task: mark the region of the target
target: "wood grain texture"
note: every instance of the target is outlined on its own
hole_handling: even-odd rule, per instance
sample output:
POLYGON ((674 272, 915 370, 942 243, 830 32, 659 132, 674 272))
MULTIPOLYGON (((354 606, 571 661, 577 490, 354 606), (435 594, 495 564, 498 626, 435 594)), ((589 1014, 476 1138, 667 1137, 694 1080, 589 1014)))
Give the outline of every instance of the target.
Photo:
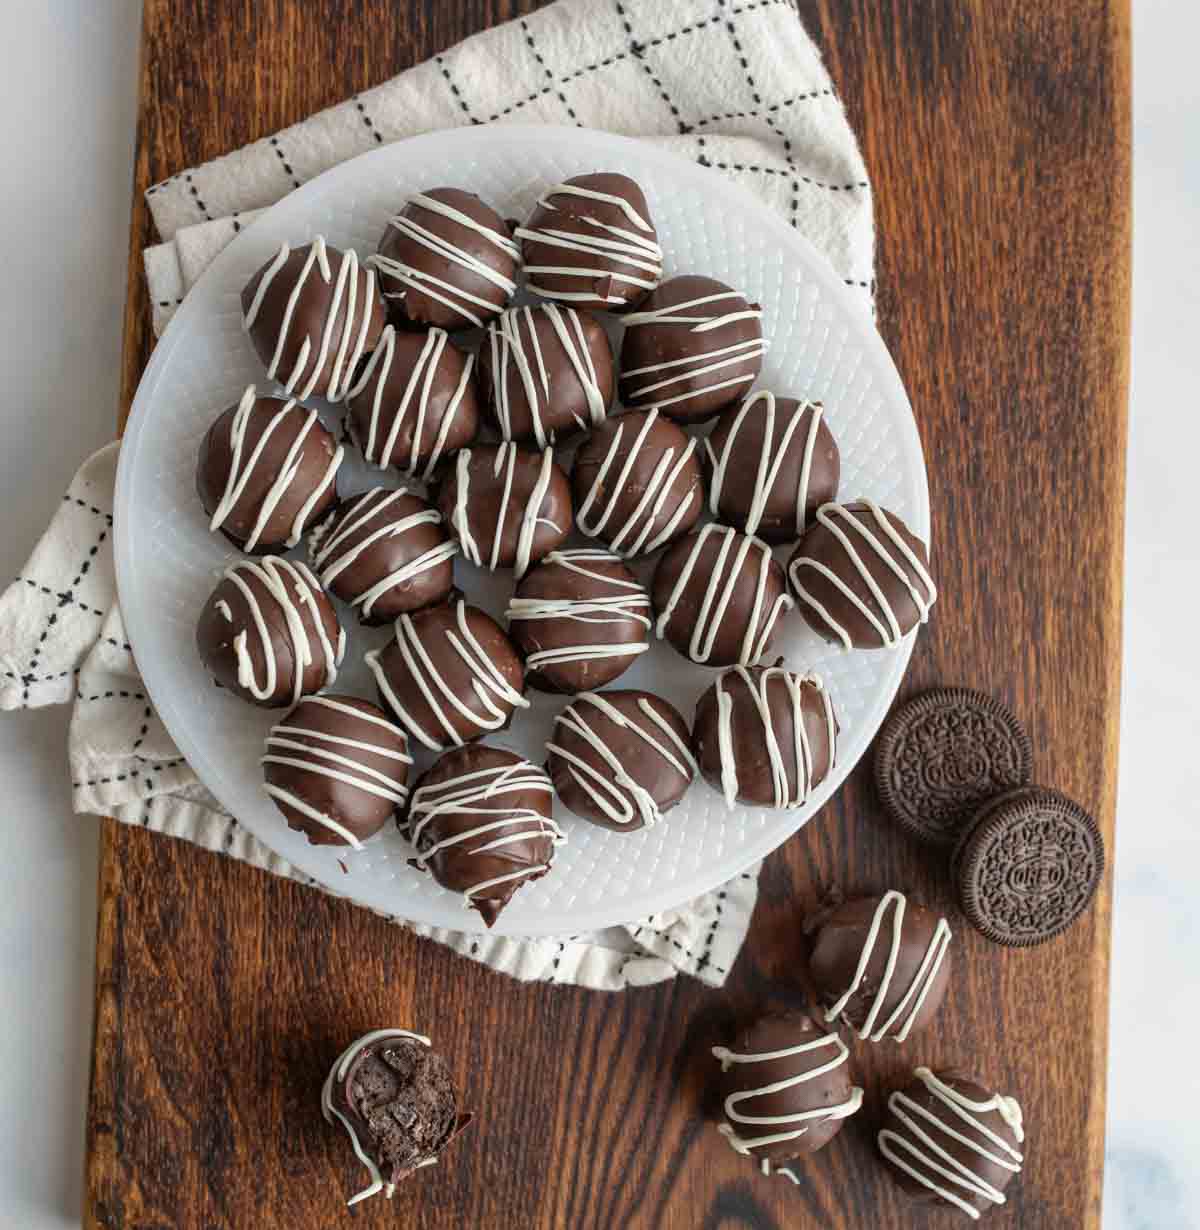
MULTIPOLYGON (((801 1171, 801 1186, 759 1178, 705 1122, 706 1049, 766 1004, 797 1000, 801 916, 830 884, 857 892, 901 885, 940 903, 951 899, 943 874, 881 819, 863 764, 823 814, 767 861, 754 929, 724 993, 684 980, 617 996, 506 982, 354 907, 176 842, 104 823, 86 1224, 111 1229, 373 1225, 422 1229, 510 1225, 516 1230, 647 1228, 951 1226, 952 1217, 908 1210, 873 1156, 871 1133, 887 1078, 920 1062, 961 1062, 1022 1099, 1030 1126, 1029 1161, 1005 1208, 986 1224, 1050 1230, 1098 1227, 1103 1146, 1110 898, 1107 882, 1092 913, 1061 940, 1035 951, 1001 953, 959 925, 956 976, 936 1029, 907 1045, 855 1049, 867 1109, 801 1171), (437 1170, 347 1215, 341 1203, 362 1179, 345 1139, 322 1123, 315 1104, 327 1063, 351 1037, 381 1023, 409 1024, 434 1034, 482 1119, 437 1170)), ((1115 794, 1129 283, 1129 18, 1127 0, 800 0, 863 144, 877 195, 880 327, 906 380, 926 445, 936 526, 932 552, 943 596, 914 656, 904 694, 941 682, 981 687, 1006 699, 1031 727, 1038 778, 1080 798, 1112 833, 1115 794)), ((150 182, 276 129, 420 60, 475 30, 538 7, 522 0, 409 3, 146 0, 122 406, 127 409, 152 341, 139 252, 153 237, 141 193, 150 182)))

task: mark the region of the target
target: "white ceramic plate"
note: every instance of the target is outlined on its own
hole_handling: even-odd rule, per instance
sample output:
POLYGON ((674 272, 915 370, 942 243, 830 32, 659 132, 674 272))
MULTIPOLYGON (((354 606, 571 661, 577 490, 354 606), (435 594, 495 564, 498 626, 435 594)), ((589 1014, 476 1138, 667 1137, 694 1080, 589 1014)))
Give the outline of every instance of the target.
MULTIPOLYGON (((115 546, 119 589, 128 632, 152 701, 181 751, 216 798, 263 842, 332 890, 378 910, 435 925, 480 931, 479 915, 405 862, 411 851, 393 825, 358 852, 314 847, 287 826, 261 788, 259 759, 266 730, 281 715, 253 708, 213 686, 194 651, 194 624, 203 603, 234 551, 208 529, 193 485, 197 450, 209 423, 252 382, 269 386, 241 328, 240 289, 283 240, 299 246, 320 232, 334 245, 372 252, 391 213, 414 191, 446 183, 476 191, 505 217, 524 217, 543 188, 572 175, 599 170, 623 170, 644 187, 664 250, 666 274, 701 273, 725 280, 762 305, 769 347, 759 388, 822 400, 842 454, 842 499, 869 497, 896 512, 928 542, 928 493, 920 441, 902 384, 879 335, 823 257, 786 223, 724 177, 631 139, 568 128, 500 126, 431 134, 383 147, 331 170, 283 199, 221 253, 186 298, 157 347, 141 382, 124 440, 117 485, 115 546)), ((673 907, 722 883, 787 839, 823 806, 863 754, 896 692, 911 653, 911 638, 893 651, 845 653, 825 645, 794 612, 783 621, 769 656, 783 655, 794 668, 818 670, 832 693, 841 727, 836 768, 802 810, 726 809, 722 797, 700 780, 659 826, 633 834, 612 833, 555 808, 568 837, 548 875, 519 891, 493 930, 504 935, 571 933, 637 919, 673 907)), ((694 666, 660 642, 613 686, 647 688, 672 700, 688 718, 716 672, 694 666)), ((534 706, 494 741, 542 762, 547 734, 564 698, 531 694, 534 706)), ((337 690, 375 695, 361 654, 386 638, 387 631, 363 632, 346 608, 340 608, 350 645, 337 690)), ((502 617, 513 577, 489 575, 459 559, 455 580, 477 604, 502 617)), ((342 494, 397 480, 370 470, 359 460, 342 469, 342 494)), ((328 426, 340 417, 334 408, 316 401, 328 426)))

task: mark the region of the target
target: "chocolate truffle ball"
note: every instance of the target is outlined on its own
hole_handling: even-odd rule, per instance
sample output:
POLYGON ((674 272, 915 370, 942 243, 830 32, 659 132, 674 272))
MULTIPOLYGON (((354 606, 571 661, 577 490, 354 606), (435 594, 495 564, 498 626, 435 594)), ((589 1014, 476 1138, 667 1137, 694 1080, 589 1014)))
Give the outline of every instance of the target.
POLYGON ((370 626, 386 622, 402 613, 417 610, 445 599, 453 586, 453 561, 458 545, 448 536, 440 514, 424 500, 403 488, 396 490, 376 488, 346 500, 309 538, 310 561, 323 586, 358 610, 360 621, 370 626))
POLYGON ((822 403, 780 398, 764 390, 725 410, 705 443, 706 471, 709 483, 709 509, 715 517, 774 545, 798 539, 818 507, 836 498, 840 475, 840 458, 836 442, 825 421, 822 403))
POLYGON ((421 745, 434 751, 464 744, 507 725, 515 709, 530 706, 523 695, 524 671, 512 643, 490 615, 459 600, 452 604, 435 606, 397 618, 394 638, 382 649, 369 652, 365 659, 375 677, 383 704, 421 745))
POLYGON ((474 1117, 458 1111, 458 1093, 444 1060, 430 1049, 430 1039, 403 1029, 382 1029, 369 1033, 349 1046, 336 1060, 322 1088, 321 1107, 324 1118, 332 1124, 336 1118, 348 1133, 356 1156, 367 1166, 372 1183, 347 1202, 351 1206, 382 1191, 390 1199, 398 1183, 420 1168, 429 1166, 474 1117))
POLYGON ((267 709, 297 704, 301 697, 333 685, 345 650, 345 635, 333 607, 316 578, 303 563, 270 555, 258 560, 241 560, 227 569, 201 611, 195 639, 201 660, 218 683, 243 699, 267 709))
POLYGON ((561 801, 573 812, 604 827, 628 833, 654 824, 682 798, 695 776, 696 764, 690 750, 688 726, 673 706, 648 691, 620 690, 601 693, 585 692, 574 699, 556 718, 552 741, 547 744, 549 772, 561 801))
POLYGON ((740 1034, 734 1047, 714 1046, 712 1053, 722 1066, 718 1084, 725 1121, 717 1128, 734 1150, 757 1161, 764 1176, 785 1163, 820 1150, 840 1131, 845 1120, 859 1110, 864 1090, 853 1085, 848 1062, 848 1048, 836 1032, 819 1025, 806 1013, 794 1011, 766 1016, 740 1034))
POLYGON ((772 667, 734 667, 718 677, 698 702, 693 729, 693 746, 701 773, 714 788, 722 792, 729 808, 737 801, 754 806, 795 809, 804 805, 811 793, 825 779, 835 763, 838 726, 830 697, 816 674, 797 675, 778 664, 772 667))
POLYGON ((312 242, 293 251, 285 242, 275 257, 256 272, 242 292, 243 324, 259 357, 267 367, 267 375, 301 400, 315 395, 339 402, 345 395, 361 357, 375 348, 386 321, 373 270, 360 267, 355 251, 343 252, 327 245, 319 235, 312 242))
POLYGON ((503 219, 476 195, 456 188, 439 187, 411 196, 398 214, 390 219, 375 256, 369 261, 379 273, 380 284, 392 320, 399 326, 431 326, 452 331, 485 325, 506 307, 516 288, 517 248, 503 219))
POLYGON ((519 307, 506 312, 490 327, 480 353, 480 379, 485 399, 485 414, 504 440, 533 441, 540 447, 605 421, 615 383, 613 353, 606 333, 594 317, 556 304, 545 304, 538 307, 519 307))
POLYGON ((788 576, 805 620, 825 639, 846 648, 893 648, 919 623, 926 622, 938 593, 929 571, 927 550, 898 517, 867 500, 846 505, 826 504, 817 511, 815 523, 808 529, 789 561, 788 576))
POLYGON ((851 899, 834 908, 819 922, 810 963, 811 980, 820 993, 828 1023, 849 1025, 862 1039, 877 1042, 890 1037, 901 1043, 932 1020, 946 992, 951 966, 948 948, 952 933, 946 921, 933 911, 908 900, 902 893, 892 890, 880 897, 851 899))
POLYGON ((407 833, 417 852, 415 866, 430 871, 441 886, 463 895, 465 906, 476 910, 489 928, 519 888, 549 871, 556 846, 567 840, 552 819, 553 790, 546 772, 511 751, 476 743, 447 752, 418 780, 409 811, 407 833))
POLYGON ((707 666, 751 665, 766 651, 780 616, 794 605, 788 593, 785 574, 765 543, 725 526, 709 524, 674 544, 658 561, 651 596, 657 614, 656 633, 693 661, 707 666))
POLYGON ((901 1188, 920 1204, 943 1207, 949 1205, 975 1218, 992 1206, 1006 1204, 1004 1191, 1023 1165, 1024 1126, 1021 1108, 1014 1098, 992 1093, 980 1082, 955 1071, 935 1072, 918 1066, 909 1085, 890 1094, 886 1116, 877 1137, 879 1150, 901 1188))
POLYGON ((360 847, 362 842, 374 835, 407 799, 406 781, 411 763, 406 734, 371 703, 351 696, 307 696, 270 731, 262 760, 266 790, 292 829, 305 833, 311 844, 360 847))
POLYGON ((257 396, 254 386, 249 386, 238 404, 220 415, 205 435, 197 464, 197 488, 204 510, 210 517, 209 527, 249 553, 296 546, 304 531, 336 501, 336 477, 344 452, 318 420, 317 411, 298 406, 294 401, 257 396))
POLYGON ((599 538, 625 558, 648 554, 691 529, 701 515, 704 499, 700 465, 696 455, 697 444, 670 421, 655 412, 626 414, 607 421, 578 449, 571 474, 579 529, 586 535, 599 538))
POLYGON ((639 409, 659 409, 678 421, 690 423, 708 419, 744 396, 759 375, 767 344, 761 332, 762 309, 723 283, 711 278, 688 275, 667 280, 645 299, 638 310, 625 316, 626 329, 621 352, 620 398, 628 407, 639 409))
POLYGON ((514 233, 520 242, 528 289, 540 295, 590 309, 622 311, 640 302, 661 280, 663 255, 643 192, 633 180, 618 173, 596 173, 574 177, 548 190, 539 200, 526 224, 514 233))
POLYGON ((573 693, 600 687, 618 678, 649 647, 650 598, 640 583, 618 557, 598 548, 552 552, 520 582, 508 608, 509 632, 524 657, 527 683, 542 691, 573 693))
POLYGON ((479 404, 474 357, 450 345, 447 332, 434 328, 425 333, 398 332, 390 324, 384 329, 380 342, 347 395, 347 424, 351 436, 369 464, 379 468, 392 467, 411 477, 428 480, 441 460, 474 440, 479 426, 479 404))
POLYGON ((469 562, 491 569, 513 568, 518 577, 566 540, 574 524, 569 482, 548 448, 539 453, 507 443, 479 445, 460 451, 438 490, 438 508, 469 562))

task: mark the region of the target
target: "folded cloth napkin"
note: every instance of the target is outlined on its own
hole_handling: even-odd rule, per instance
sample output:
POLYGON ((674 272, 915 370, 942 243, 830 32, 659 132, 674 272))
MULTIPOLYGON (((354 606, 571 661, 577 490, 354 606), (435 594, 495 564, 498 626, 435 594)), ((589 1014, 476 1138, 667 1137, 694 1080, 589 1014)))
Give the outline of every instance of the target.
MULTIPOLYGON (((815 48, 788 0, 559 0, 534 15, 487 31, 377 87, 270 137, 153 186, 146 195, 163 242, 144 253, 157 332, 210 261, 259 211, 320 172, 376 145, 435 129, 490 122, 562 122, 643 137, 738 180, 815 242, 870 310, 874 236, 868 185, 858 147, 815 48)), ((136 669, 117 606, 111 540, 117 443, 85 462, 19 578, 0 596, 0 709, 73 702, 69 756, 76 813, 99 813, 182 838, 273 872, 313 883, 222 811, 180 756, 150 704, 136 669)), ((515 978, 615 990, 662 981, 682 971, 717 986, 724 981, 743 942, 757 896, 757 866, 681 908, 600 932, 544 939, 476 936, 393 920, 515 978)))

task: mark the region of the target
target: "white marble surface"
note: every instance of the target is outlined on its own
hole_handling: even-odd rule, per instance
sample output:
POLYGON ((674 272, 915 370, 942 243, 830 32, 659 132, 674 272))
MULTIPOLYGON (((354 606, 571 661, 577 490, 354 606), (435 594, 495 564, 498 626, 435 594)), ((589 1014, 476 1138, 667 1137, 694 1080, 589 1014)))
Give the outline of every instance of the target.
MULTIPOLYGON (((1200 1225, 1200 1072, 1193 1041, 1200 1015, 1200 929, 1194 902, 1200 887, 1200 656, 1197 633, 1200 561, 1193 494, 1200 439, 1200 83, 1192 58, 1200 37, 1200 5, 1172 0, 1135 0, 1135 312, 1127 532, 1125 660, 1113 969, 1105 1230, 1196 1230, 1200 1225)), ((0 344, 5 386, 0 425, 13 444, 0 451, 0 486, 6 497, 0 576, 14 575, 81 457, 108 437, 116 403, 136 88, 137 0, 39 0, 6 10, 9 55, 0 84, 0 146, 11 169, 0 195, 0 233, 8 237, 0 296, 0 344)), ((96 853, 95 826, 70 817, 64 762, 66 713, 0 715, 0 778, 6 795, 0 877, 0 1227, 43 1230, 78 1225, 92 986, 96 853)))

